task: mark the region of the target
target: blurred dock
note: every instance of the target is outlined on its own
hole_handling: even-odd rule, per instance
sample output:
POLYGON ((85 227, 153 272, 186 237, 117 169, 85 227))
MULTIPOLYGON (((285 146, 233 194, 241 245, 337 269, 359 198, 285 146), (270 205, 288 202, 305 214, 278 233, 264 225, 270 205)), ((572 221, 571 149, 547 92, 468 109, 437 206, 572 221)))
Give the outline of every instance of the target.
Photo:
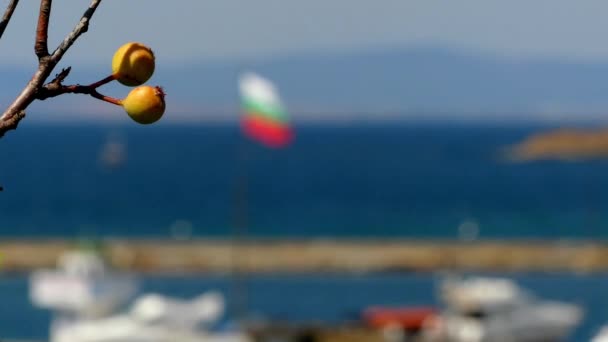
MULTIPOLYGON (((112 266, 124 270, 143 272, 229 272, 236 269, 247 272, 358 272, 458 270, 491 271, 555 271, 596 272, 608 270, 608 243, 603 242, 525 241, 479 241, 471 242, 412 240, 252 240, 235 243, 223 239, 177 240, 122 240, 108 239, 100 242, 100 250, 112 266)), ((45 267, 53 267, 61 252, 77 247, 77 240, 5 240, 0 242, 0 264, 4 272, 22 272, 45 267)))

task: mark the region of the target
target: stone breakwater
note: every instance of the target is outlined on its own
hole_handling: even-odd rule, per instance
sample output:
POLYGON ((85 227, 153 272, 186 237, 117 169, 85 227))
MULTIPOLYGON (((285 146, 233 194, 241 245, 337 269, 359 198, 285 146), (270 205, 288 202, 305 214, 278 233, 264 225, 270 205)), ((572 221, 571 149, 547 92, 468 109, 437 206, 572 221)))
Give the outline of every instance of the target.
MULTIPOLYGON (((354 272, 462 270, 483 271, 560 271, 591 272, 608 270, 608 243, 591 242, 535 241, 481 241, 475 242, 408 240, 252 240, 233 243, 229 240, 204 239, 183 241, 169 240, 112 240, 101 241, 99 248, 111 265, 118 269, 143 272, 230 272, 236 270, 251 272, 354 272)), ((0 240, 0 270, 7 272, 23 272, 39 268, 54 267, 60 254, 77 246, 74 240, 41 240, 0 240)))

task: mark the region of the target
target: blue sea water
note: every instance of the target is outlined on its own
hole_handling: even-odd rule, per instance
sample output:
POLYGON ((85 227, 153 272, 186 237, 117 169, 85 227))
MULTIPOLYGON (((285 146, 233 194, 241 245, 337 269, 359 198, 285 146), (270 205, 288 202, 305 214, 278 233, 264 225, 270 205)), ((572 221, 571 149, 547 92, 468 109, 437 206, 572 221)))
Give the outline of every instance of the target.
MULTIPOLYGON (((245 220, 250 234, 260 237, 458 238, 458 224, 471 219, 479 224, 481 238, 605 239, 608 235, 608 161, 569 163, 550 161, 513 165, 500 160, 499 151, 529 134, 553 127, 534 125, 451 123, 344 124, 323 126, 297 126, 297 141, 285 150, 269 150, 243 139, 235 125, 163 125, 143 126, 35 125, 26 121, 0 141, 0 184, 6 189, 0 193, 0 237, 171 237, 177 225, 181 235, 188 226, 194 236, 229 236, 236 220, 245 220), (108 142, 119 141, 126 151, 124 164, 108 168, 98 158, 108 142)), ((433 274, 308 275, 259 275, 249 279, 251 309, 271 317, 304 320, 338 321, 371 304, 412 305, 435 303, 433 274)), ((587 308, 586 319, 571 341, 586 341, 608 318, 607 274, 510 274, 528 288, 544 297, 578 302, 587 308)), ((32 307, 27 296, 27 278, 23 275, 0 275, 0 337, 21 338, 43 338, 47 334, 49 313, 32 307)), ((143 290, 185 297, 213 288, 229 293, 230 279, 222 276, 191 275, 183 276, 143 276, 143 290)))
POLYGON ((550 161, 522 164, 505 163, 499 159, 500 150, 531 133, 551 128, 535 125, 452 123, 397 123, 383 124, 299 125, 295 143, 287 149, 270 150, 244 140, 236 125, 162 125, 144 126, 29 125, 27 121, 0 141, 0 183, 6 188, 0 195, 0 236, 138 236, 169 237, 176 222, 188 226, 194 236, 219 236, 229 234, 236 219, 246 219, 250 234, 265 237, 380 237, 457 238, 459 223, 472 219, 480 225, 480 238, 606 238, 608 218, 608 161, 569 163, 550 161), (126 150, 126 161, 118 168, 107 168, 98 160, 107 140, 116 135, 126 150))

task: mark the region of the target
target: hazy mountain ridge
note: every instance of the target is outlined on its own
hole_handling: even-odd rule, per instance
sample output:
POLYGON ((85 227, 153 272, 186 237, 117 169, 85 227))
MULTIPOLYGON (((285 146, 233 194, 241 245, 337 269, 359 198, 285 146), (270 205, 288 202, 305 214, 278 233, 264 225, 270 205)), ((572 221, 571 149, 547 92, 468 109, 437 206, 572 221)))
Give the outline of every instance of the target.
MULTIPOLYGON (((608 107, 606 80, 608 76, 608 63, 586 63, 544 60, 511 60, 489 55, 470 55, 445 49, 431 48, 412 48, 376 51, 366 51, 327 55, 313 54, 252 61, 207 62, 199 65, 165 66, 160 63, 151 83, 163 85, 167 91, 169 101, 179 105, 179 111, 185 112, 214 108, 231 108, 238 103, 236 80, 240 72, 246 70, 258 71, 276 82, 286 102, 295 110, 312 109, 359 111, 381 110, 400 112, 478 112, 482 111, 511 112, 561 111, 599 112, 608 107)), ((30 72, 11 69, 2 71, 4 79, 15 82, 1 82, 2 102, 10 100, 6 94, 16 93, 15 85, 26 84, 30 72)), ((69 80, 93 80, 109 73, 107 68, 81 70, 75 65, 69 80)), ((111 91, 116 95, 128 92, 115 87, 111 91)))
POLYGON ((236 100, 236 78, 241 70, 254 70, 274 80, 288 103, 298 107, 357 110, 434 111, 446 112, 481 111, 520 111, 555 110, 600 111, 608 107, 606 80, 608 76, 608 63, 585 63, 543 60, 510 60, 488 55, 482 56, 472 56, 441 49, 418 48, 324 56, 293 56, 249 63, 221 63, 160 71, 158 76, 181 96, 196 98, 213 105, 231 104, 236 100), (179 81, 188 79, 190 75, 201 75, 197 86, 179 81))

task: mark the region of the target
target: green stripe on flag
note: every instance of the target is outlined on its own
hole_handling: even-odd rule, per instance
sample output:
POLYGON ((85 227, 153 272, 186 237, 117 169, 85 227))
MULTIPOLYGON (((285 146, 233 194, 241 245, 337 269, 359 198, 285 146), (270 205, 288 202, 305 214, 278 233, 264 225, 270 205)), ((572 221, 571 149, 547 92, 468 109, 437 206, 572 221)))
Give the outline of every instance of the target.
POLYGON ((279 105, 265 103, 247 98, 242 99, 242 105, 246 112, 253 112, 259 115, 263 115, 277 121, 284 122, 288 121, 288 116, 284 109, 279 105))

